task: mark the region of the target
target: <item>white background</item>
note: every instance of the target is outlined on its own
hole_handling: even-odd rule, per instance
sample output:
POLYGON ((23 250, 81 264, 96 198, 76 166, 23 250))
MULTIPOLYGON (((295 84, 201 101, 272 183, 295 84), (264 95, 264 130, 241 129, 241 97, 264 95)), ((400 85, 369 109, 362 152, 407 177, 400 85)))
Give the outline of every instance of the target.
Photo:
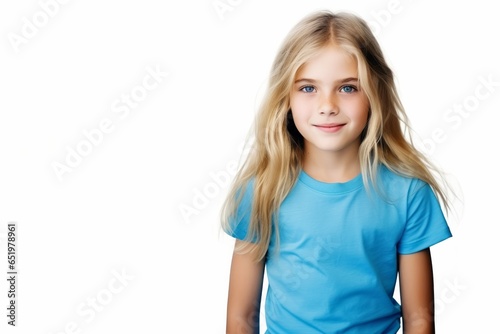
POLYGON ((420 144, 434 132, 442 139, 426 149, 433 161, 448 173, 463 199, 449 220, 454 237, 433 247, 438 333, 491 333, 498 323, 499 277, 496 264, 499 253, 498 232, 498 140, 500 81, 497 10, 486 0, 442 4, 428 0, 372 1, 265 1, 261 0, 129 1, 71 1, 51 7, 52 15, 43 14, 42 1, 22 0, 0 3, 0 87, 0 253, 2 277, 6 276, 6 223, 18 223, 18 327, 7 326, 7 280, 0 282, 1 333, 223 333, 232 240, 219 231, 219 210, 228 187, 224 175, 232 175, 231 165, 237 162, 267 79, 268 71, 276 50, 290 28, 303 16, 316 9, 346 10, 359 14, 371 24, 396 75, 400 94, 420 144), (147 95, 128 115, 113 112, 123 94, 139 93, 149 69, 169 73, 147 95), (69 151, 79 147, 89 153, 59 180, 52 164, 64 164, 69 151), (90 149, 82 132, 95 130, 104 119, 113 125, 90 149), (220 13, 214 8, 219 2, 232 8, 220 13), (181 209, 192 208, 189 217, 181 215, 181 209), (463 117, 452 110, 462 104, 463 117), (115 278, 118 272, 125 276, 123 283, 115 278), (39 25, 30 30, 27 21, 39 25), (487 89, 483 80, 494 82, 487 89))

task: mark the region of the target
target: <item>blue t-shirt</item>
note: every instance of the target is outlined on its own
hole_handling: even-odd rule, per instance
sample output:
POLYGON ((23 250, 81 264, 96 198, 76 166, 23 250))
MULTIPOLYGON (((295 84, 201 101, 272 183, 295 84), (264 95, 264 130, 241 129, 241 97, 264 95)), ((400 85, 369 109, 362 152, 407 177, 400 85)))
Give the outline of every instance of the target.
MULTIPOLYGON (((326 183, 318 181, 301 171, 297 181, 281 205, 278 218, 279 248, 277 253, 275 238, 272 236, 266 259, 268 287, 265 305, 265 311, 268 334, 361 333, 396 333, 400 327, 401 307, 393 297, 397 275, 397 254, 409 254, 422 250, 450 237, 451 233, 436 197, 430 186, 421 180, 399 176, 381 165, 378 175, 378 185, 382 192, 377 192, 373 187, 368 192, 364 186, 361 174, 346 183, 326 183)), ((247 189, 240 205, 231 236, 240 239, 245 239, 249 222, 252 194, 252 182, 247 189)))

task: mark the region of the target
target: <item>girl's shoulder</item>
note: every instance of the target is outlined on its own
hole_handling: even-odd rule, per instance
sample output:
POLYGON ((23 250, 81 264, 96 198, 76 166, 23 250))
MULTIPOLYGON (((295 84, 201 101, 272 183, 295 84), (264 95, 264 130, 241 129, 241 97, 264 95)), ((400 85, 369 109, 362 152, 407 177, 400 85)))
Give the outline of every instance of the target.
POLYGON ((410 194, 414 194, 420 190, 424 188, 430 187, 428 183, 418 178, 405 175, 396 171, 395 169, 392 169, 385 165, 381 164, 378 169, 377 178, 377 186, 383 189, 385 193, 394 194, 410 194))

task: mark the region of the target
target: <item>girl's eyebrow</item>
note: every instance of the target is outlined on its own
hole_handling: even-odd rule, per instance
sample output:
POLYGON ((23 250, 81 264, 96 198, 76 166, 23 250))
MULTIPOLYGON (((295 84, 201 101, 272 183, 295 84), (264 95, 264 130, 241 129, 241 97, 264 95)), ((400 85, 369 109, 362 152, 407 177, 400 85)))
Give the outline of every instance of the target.
MULTIPOLYGON (((307 83, 311 83, 315 84, 319 82, 321 82, 314 79, 304 78, 299 78, 294 82, 295 84, 303 82, 307 83)), ((335 81, 335 83, 339 84, 340 83, 344 83, 354 81, 358 82, 358 78, 354 77, 347 77, 349 78, 340 79, 335 81)))

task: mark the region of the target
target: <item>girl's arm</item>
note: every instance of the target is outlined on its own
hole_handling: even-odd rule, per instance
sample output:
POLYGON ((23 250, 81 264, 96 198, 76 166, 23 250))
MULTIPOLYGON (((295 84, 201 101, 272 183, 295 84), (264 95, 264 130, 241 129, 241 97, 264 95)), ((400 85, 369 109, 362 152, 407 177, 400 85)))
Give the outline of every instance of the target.
MULTIPOLYGON (((226 331, 227 334, 242 334, 259 333, 259 325, 260 305, 262 289, 264 269, 264 260, 257 262, 254 261, 251 253, 247 254, 239 254, 233 252, 230 274, 228 297, 226 331)), ((236 240, 236 244, 245 242, 240 240, 236 240)))
POLYGON ((429 247, 416 253, 405 255, 400 254, 398 258, 399 264, 399 278, 403 323, 403 334, 421 333, 430 334, 435 334, 434 315, 434 299, 433 276, 431 256, 429 247))

